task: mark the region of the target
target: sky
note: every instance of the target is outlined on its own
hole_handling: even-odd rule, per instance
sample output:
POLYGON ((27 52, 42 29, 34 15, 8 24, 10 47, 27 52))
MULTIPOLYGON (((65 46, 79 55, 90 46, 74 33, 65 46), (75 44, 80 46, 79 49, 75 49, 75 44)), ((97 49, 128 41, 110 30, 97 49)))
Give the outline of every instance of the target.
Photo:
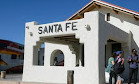
MULTIPOLYGON (((70 17, 71 16, 85 5, 91 1, 92 0, 0 0, 0 39, 8 40, 23 44, 24 44, 25 30, 25 23, 28 22, 36 21, 40 24, 44 24, 49 23, 63 21, 70 17)), ((127 8, 131 10, 133 10, 139 12, 139 4, 138 6, 139 0, 102 0, 119 6, 127 8)))

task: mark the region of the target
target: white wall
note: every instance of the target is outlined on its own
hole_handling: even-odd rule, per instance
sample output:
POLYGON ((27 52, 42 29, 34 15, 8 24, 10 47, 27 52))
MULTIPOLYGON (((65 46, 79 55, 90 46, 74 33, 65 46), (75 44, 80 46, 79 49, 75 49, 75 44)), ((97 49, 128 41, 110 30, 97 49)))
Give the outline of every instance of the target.
MULTIPOLYGON (((97 8, 93 11, 98 11, 105 15, 105 20, 106 18, 106 14, 109 13, 110 13, 110 21, 106 21, 109 23, 119 29, 129 34, 129 36, 131 31, 132 35, 133 36, 123 37, 127 35, 121 35, 122 37, 121 36, 119 40, 115 39, 112 39, 122 43, 122 48, 124 51, 124 56, 123 56, 125 59, 125 65, 126 69, 124 73, 122 74, 125 76, 123 76, 126 80, 128 77, 127 73, 129 72, 128 70, 128 66, 129 66, 127 62, 126 63, 127 57, 131 54, 131 50, 134 48, 136 48, 139 53, 139 42, 138 37, 139 33, 138 35, 139 29, 139 21, 136 21, 134 17, 130 15, 124 14, 126 13, 118 12, 118 14, 114 13, 112 9, 107 8, 103 7, 99 8, 97 8), (121 39, 123 39, 124 37, 124 41, 121 41, 121 39)), ((115 37, 117 33, 111 31, 111 33, 115 33, 115 35, 114 35, 115 37)), ((139 80, 139 76, 138 74, 138 78, 139 80)))
MULTIPOLYGON (((107 43, 107 39, 111 39, 126 45, 128 49, 130 43, 129 40, 129 30, 131 30, 133 34, 133 38, 135 41, 135 43, 131 42, 133 47, 139 45, 139 40, 137 40, 138 33, 138 26, 130 23, 126 21, 123 22, 124 17, 120 17, 123 18, 122 21, 113 16, 110 22, 106 22, 105 20, 105 16, 97 11, 92 11, 94 12, 89 12, 85 13, 84 18, 82 19, 70 21, 68 22, 72 22, 77 21, 77 31, 72 31, 46 34, 39 35, 38 32, 38 27, 41 26, 56 24, 62 24, 64 28, 65 27, 65 23, 69 21, 55 23, 39 25, 35 22, 26 23, 26 26, 29 26, 29 29, 26 28, 25 45, 25 59, 24 66, 23 81, 36 82, 58 83, 67 83, 67 71, 70 70, 74 70, 74 84, 104 84, 105 82, 105 46, 107 43), (55 36, 64 36, 67 35, 75 35, 75 39, 79 39, 79 42, 84 44, 84 55, 85 63, 84 67, 75 67, 76 65, 76 54, 73 54, 70 48, 68 47, 71 47, 71 44, 67 43, 66 44, 63 40, 60 45, 56 40, 50 41, 49 38, 51 38, 55 36), (34 66, 33 63, 33 46, 37 46, 39 45, 41 41, 45 42, 45 49, 44 66, 34 66), (64 67, 62 67, 50 66, 50 59, 52 52, 57 49, 59 49, 65 54, 64 62, 65 60, 64 67), (87 24, 90 29, 88 30, 85 25, 87 24), (134 30, 129 27, 136 27, 134 30), (31 31, 33 34, 33 36, 30 35, 31 31)), ((103 8, 99 11, 103 12, 103 8)), ((129 52, 129 49, 125 50, 127 52, 129 52)))

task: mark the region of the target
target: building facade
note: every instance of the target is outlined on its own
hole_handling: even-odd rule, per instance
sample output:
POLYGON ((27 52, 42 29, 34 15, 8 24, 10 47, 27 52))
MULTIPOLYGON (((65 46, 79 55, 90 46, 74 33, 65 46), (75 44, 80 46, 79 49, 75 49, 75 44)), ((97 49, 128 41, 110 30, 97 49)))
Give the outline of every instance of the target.
MULTIPOLYGON (((139 38, 138 40, 139 32, 139 13, 130 10, 114 5, 101 1, 94 0, 89 3, 76 13, 65 21, 47 24, 41 24, 41 25, 36 22, 30 22, 26 23, 25 40, 25 58, 24 65, 23 81, 34 82, 59 83, 57 84, 67 84, 68 81, 71 80, 76 84, 105 84, 105 69, 107 65, 107 61, 113 52, 120 50, 125 51, 123 56, 126 60, 131 53, 131 49, 134 48, 139 52, 139 38), (39 54, 39 49, 43 43, 44 46, 44 65, 39 65, 39 54), (56 57, 60 54, 64 56, 63 57, 62 66, 55 65, 58 61, 56 57)), ((126 62, 125 65, 126 70, 123 74, 123 78, 127 79, 128 65, 126 62)))
POLYGON ((17 43, 11 41, 5 40, 0 39, 0 71, 13 72, 23 72, 23 66, 24 52, 24 45, 17 43))

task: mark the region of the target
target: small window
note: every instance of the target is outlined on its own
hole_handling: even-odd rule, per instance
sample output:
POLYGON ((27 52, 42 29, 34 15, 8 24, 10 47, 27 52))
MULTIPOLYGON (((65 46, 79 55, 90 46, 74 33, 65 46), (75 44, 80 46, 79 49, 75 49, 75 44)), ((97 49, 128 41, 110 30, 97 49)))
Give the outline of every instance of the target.
POLYGON ((0 43, 0 48, 7 48, 7 44, 5 43, 0 43))
POLYGON ((17 55, 16 54, 12 54, 11 57, 11 59, 16 59, 17 57, 17 55))
POLYGON ((19 59, 22 60, 24 60, 24 54, 20 54, 22 55, 19 55, 19 59))
POLYGON ((110 21, 110 13, 107 13, 106 17, 106 21, 110 21))
POLYGON ((22 50, 25 48, 21 46, 20 47, 19 45, 19 49, 22 50))
POLYGON ((64 66, 64 55, 62 51, 60 50, 54 50, 51 55, 50 62, 50 66, 64 66))
POLYGON ((40 47, 36 46, 33 47, 33 65, 38 66, 44 66, 44 56, 45 48, 45 44, 43 43, 41 43, 40 47))

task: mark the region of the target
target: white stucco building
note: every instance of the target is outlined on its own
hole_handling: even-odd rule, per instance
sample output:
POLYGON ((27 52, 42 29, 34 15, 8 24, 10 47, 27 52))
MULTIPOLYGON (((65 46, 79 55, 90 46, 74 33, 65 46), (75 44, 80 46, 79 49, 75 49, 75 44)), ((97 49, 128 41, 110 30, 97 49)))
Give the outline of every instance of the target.
MULTIPOLYGON (((71 76, 71 77, 75 84, 105 84, 105 68, 107 64, 108 59, 114 51, 120 50, 124 51, 124 56, 125 60, 131 53, 131 49, 134 48, 139 52, 139 38, 138 40, 139 32, 139 13, 114 5, 101 1, 94 0, 89 3, 65 21, 47 24, 39 24, 36 22, 26 22, 25 41, 25 50, 24 55, 25 53, 24 64, 23 81, 34 82, 56 83, 59 84, 67 84, 68 78, 67 76, 71 76), (54 60, 57 54, 64 54, 64 66, 54 66, 54 60), (39 65, 38 60, 38 50, 44 43, 44 65, 39 65)), ((127 79, 128 65, 129 64, 125 63, 126 70, 123 74, 124 79, 127 79)))

